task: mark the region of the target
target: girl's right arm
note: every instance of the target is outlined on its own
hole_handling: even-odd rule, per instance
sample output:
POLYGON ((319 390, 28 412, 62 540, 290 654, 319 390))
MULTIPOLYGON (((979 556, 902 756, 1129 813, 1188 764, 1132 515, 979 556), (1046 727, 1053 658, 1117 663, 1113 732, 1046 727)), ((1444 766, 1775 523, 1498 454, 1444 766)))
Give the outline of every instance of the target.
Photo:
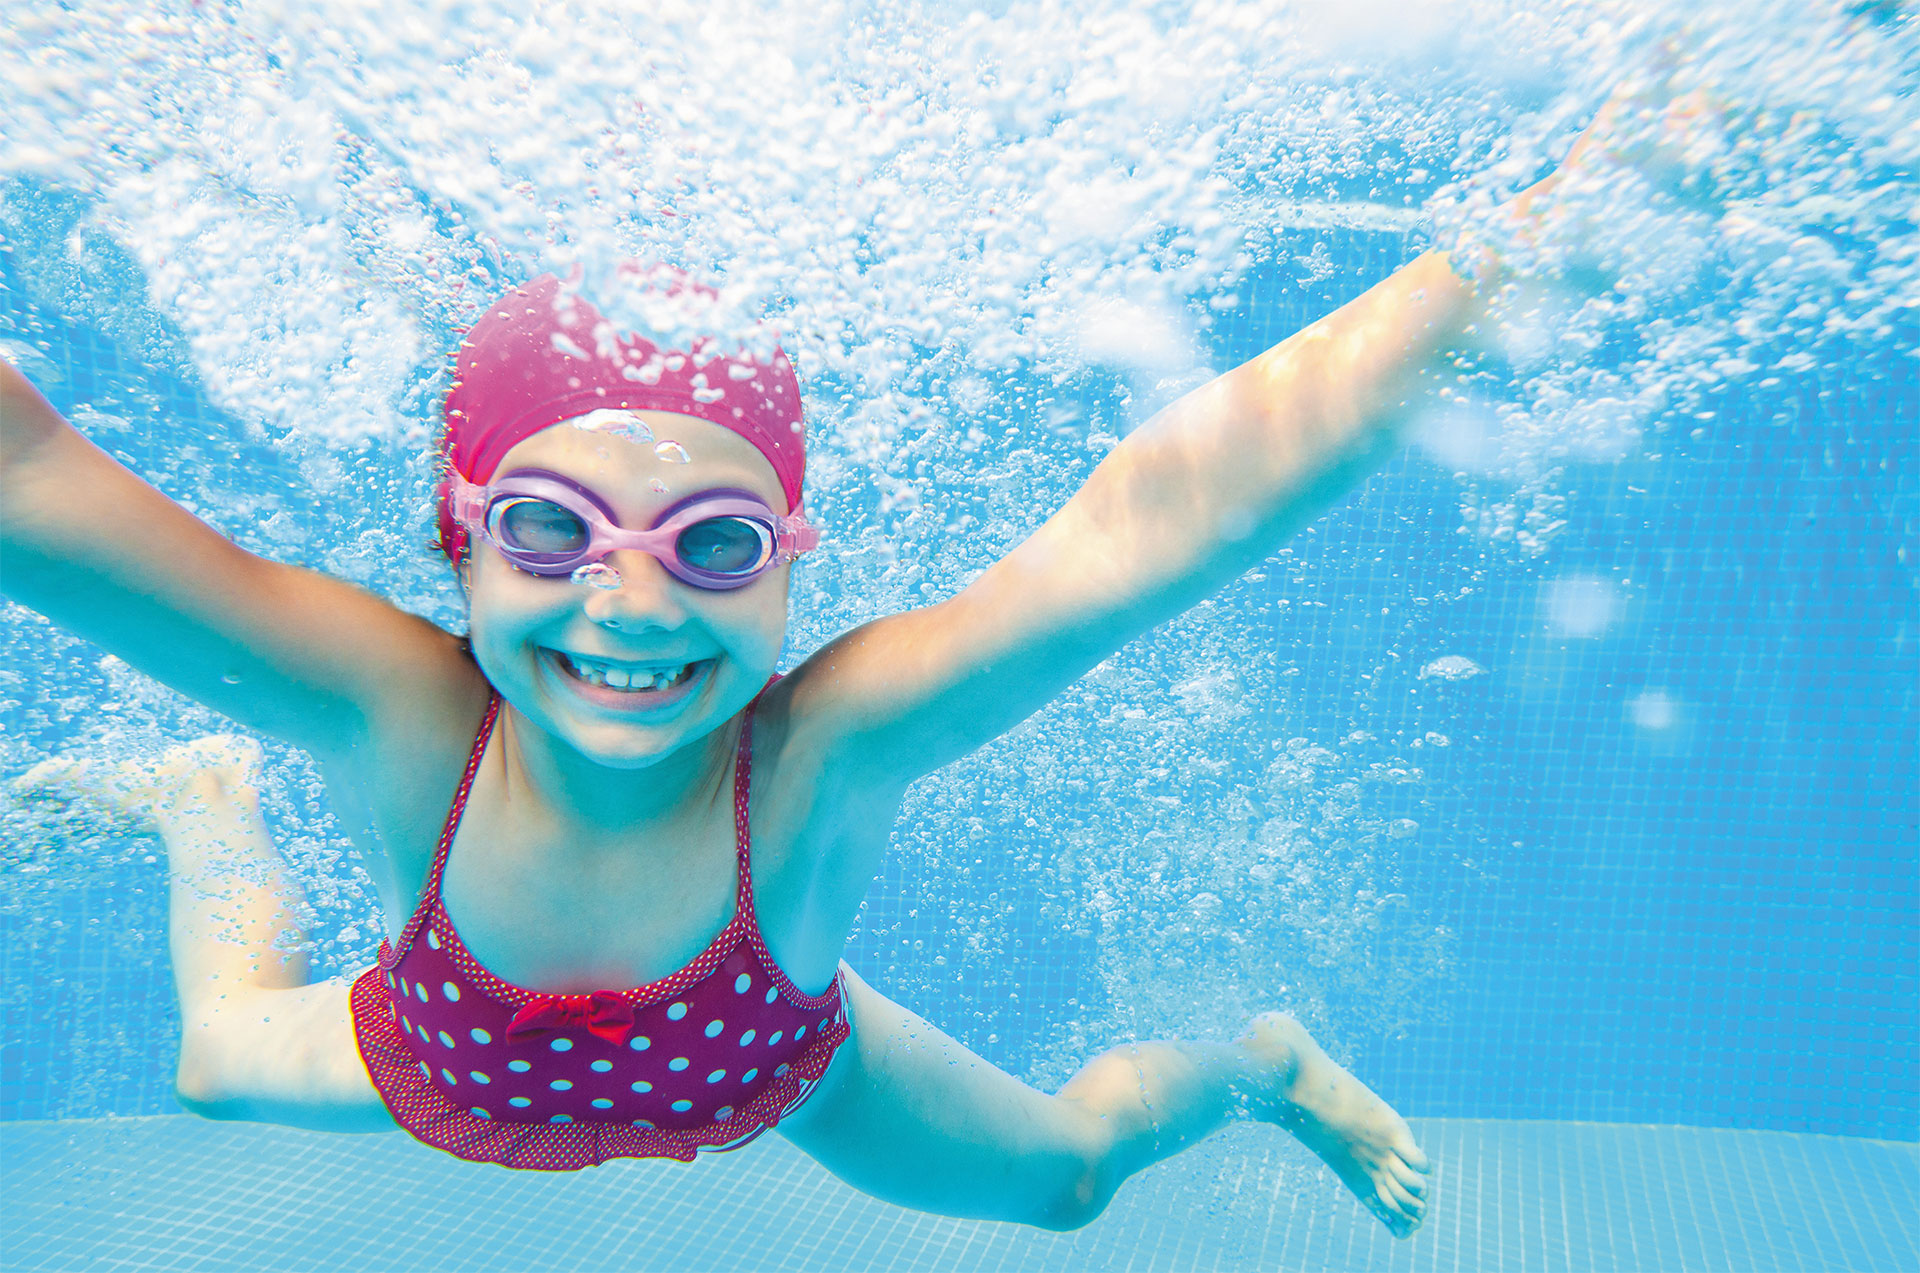
POLYGON ((463 694, 477 674, 450 634, 360 589, 314 572, 267 560, 244 551, 147 484, 71 428, 15 368, 0 360, 0 587, 6 594, 169 686, 252 728, 287 741, 324 759, 345 757, 387 722, 398 727, 463 694))

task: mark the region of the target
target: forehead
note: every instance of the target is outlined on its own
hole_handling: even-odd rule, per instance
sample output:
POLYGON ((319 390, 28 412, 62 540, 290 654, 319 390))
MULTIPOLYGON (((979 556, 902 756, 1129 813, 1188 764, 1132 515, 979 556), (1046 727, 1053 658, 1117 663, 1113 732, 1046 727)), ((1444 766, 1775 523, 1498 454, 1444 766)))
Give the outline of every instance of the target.
POLYGON ((777 510, 786 506, 778 475, 764 455, 741 435, 704 419, 665 411, 618 412, 645 425, 644 429, 623 426, 614 413, 602 412, 557 424, 523 439, 503 456, 496 473, 505 474, 522 467, 544 468, 569 476, 611 498, 629 496, 639 503, 668 502, 709 487, 733 486, 755 492, 777 510))

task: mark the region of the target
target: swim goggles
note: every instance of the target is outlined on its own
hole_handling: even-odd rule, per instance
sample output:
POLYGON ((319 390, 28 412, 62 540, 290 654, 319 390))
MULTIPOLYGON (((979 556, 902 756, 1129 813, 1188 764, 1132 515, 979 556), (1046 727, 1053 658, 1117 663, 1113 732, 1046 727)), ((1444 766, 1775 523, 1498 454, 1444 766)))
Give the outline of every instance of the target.
POLYGON ((752 492, 728 488, 702 492, 668 509, 648 530, 632 530, 618 526, 610 509, 592 492, 558 473, 524 468, 484 486, 453 474, 451 508, 454 518, 520 570, 542 577, 568 576, 619 549, 637 549, 655 558, 679 580, 706 590, 732 590, 748 584, 768 569, 790 562, 818 544, 821 532, 805 520, 803 509, 783 517, 752 492))

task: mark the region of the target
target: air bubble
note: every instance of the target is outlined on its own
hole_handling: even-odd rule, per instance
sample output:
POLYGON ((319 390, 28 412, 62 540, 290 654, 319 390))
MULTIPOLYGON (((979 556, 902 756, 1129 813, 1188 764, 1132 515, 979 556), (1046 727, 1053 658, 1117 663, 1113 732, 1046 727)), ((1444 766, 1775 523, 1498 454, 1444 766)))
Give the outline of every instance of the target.
POLYGON ((654 449, 655 456, 663 462, 680 464, 690 462, 690 456, 686 449, 679 442, 666 438, 657 443, 654 449))
POLYGON ((597 409, 571 422, 575 428, 621 438, 642 445, 652 443, 656 438, 646 421, 631 410, 597 409))
POLYGON ((622 579, 617 569, 603 562, 593 562, 582 566, 573 571, 570 577, 571 582, 603 590, 618 590, 622 585, 622 579))

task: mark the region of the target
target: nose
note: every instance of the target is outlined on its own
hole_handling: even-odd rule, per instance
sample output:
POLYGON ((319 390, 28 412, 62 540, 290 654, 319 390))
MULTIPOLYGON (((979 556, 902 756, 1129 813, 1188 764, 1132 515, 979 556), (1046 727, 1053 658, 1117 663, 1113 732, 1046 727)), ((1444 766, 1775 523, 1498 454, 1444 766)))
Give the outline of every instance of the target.
POLYGON ((637 549, 622 549, 609 554, 603 561, 618 574, 618 585, 612 588, 588 586, 583 608, 588 618, 600 626, 625 633, 652 630, 674 630, 686 620, 687 612, 679 582, 655 557, 637 549))

